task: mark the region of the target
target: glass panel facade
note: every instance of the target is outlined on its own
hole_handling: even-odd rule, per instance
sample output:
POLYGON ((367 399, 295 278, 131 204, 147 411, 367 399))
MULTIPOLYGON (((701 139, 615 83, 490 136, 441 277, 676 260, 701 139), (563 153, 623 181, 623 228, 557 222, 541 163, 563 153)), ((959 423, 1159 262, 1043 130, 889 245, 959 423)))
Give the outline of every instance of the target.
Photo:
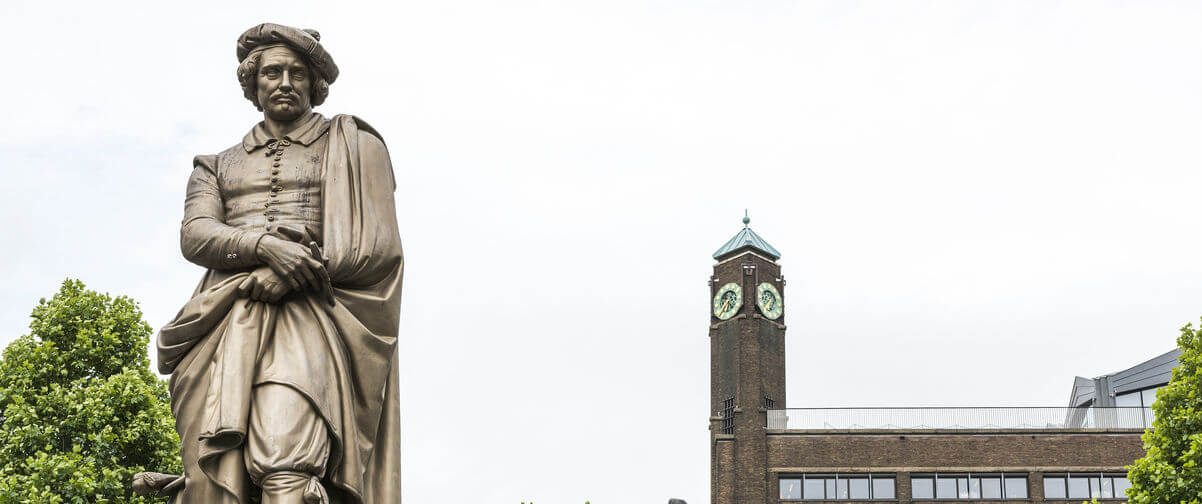
POLYGON ((958 490, 957 495, 960 499, 969 499, 968 477, 958 477, 957 480, 957 486, 958 490))
POLYGON ((796 476, 786 476, 779 479, 780 500, 889 500, 896 499, 895 476, 890 474, 804 474, 796 476))
POLYGON ((995 477, 984 477, 980 479, 980 497, 986 499, 1000 499, 1002 496, 1002 491, 1001 478, 995 477))
POLYGON ((1090 496, 1089 491, 1088 478, 1084 477, 1070 476, 1068 479, 1068 498, 1081 498, 1088 499, 1090 496))
POLYGON ((836 491, 835 498, 840 499, 849 499, 849 494, 848 483, 847 479, 836 479, 836 491))
POLYGON ((912 477, 911 481, 912 493, 912 499, 934 499, 934 479, 929 477, 912 477))
POLYGON ((825 499, 825 487, 824 480, 820 479, 808 479, 804 481, 804 499, 811 500, 820 500, 825 499))
POLYGON ((985 500, 1024 499, 1028 498, 1027 485, 1027 476, 1019 474, 957 474, 937 473, 933 474, 915 474, 911 476, 911 498, 915 500, 985 500))
POLYGON ((1113 498, 1114 496, 1112 478, 1101 478, 1100 498, 1113 498))
POLYGON ((895 479, 891 477, 874 477, 872 480, 872 495, 874 499, 896 499, 895 488, 895 479))
POLYGON ((1065 478, 1064 476, 1057 476, 1053 477, 1044 477, 1044 497, 1048 499, 1062 499, 1067 497, 1065 478))
POLYGON ((1105 499, 1125 499, 1125 491, 1130 485, 1124 474, 1090 473, 1070 473, 1066 474, 1049 474, 1044 477, 1044 499, 1068 499, 1072 500, 1105 499))
POLYGON ((1115 497, 1126 497, 1125 491, 1131 487, 1129 480, 1125 477, 1116 476, 1112 478, 1112 482, 1114 487, 1115 497))
POLYGON ((1132 392, 1116 395, 1115 402, 1116 406, 1121 407, 1141 407, 1141 394, 1138 392, 1132 392))
POLYGON ((956 480, 952 478, 936 478, 936 498, 949 499, 955 499, 957 495, 956 484, 956 480))
POLYGON ((1024 499, 1028 498, 1028 485, 1026 477, 1019 477, 1007 476, 1004 478, 1005 490, 1005 497, 1015 499, 1024 499))
POLYGON ((1150 407, 1154 403, 1160 387, 1148 389, 1141 391, 1141 394, 1144 407, 1150 407))
MULTIPOLYGON (((1137 407, 1150 408, 1155 401, 1158 392, 1161 387, 1152 388, 1136 391, 1127 392, 1120 394, 1115 397, 1116 406, 1125 407, 1137 407)), ((1146 410, 1142 413, 1147 417, 1143 419, 1148 427, 1154 419, 1156 415, 1150 410, 1146 410)))
POLYGON ((865 477, 866 478, 853 478, 848 480, 850 489, 850 499, 867 499, 871 498, 869 479, 865 477))
POLYGON ((780 499, 798 499, 802 498, 801 483, 801 479, 789 478, 782 478, 780 481, 780 499))
MULTIPOLYGON (((1150 407, 1155 401, 1159 388, 1147 389, 1141 392, 1144 407, 1150 407)), ((1155 413, 1151 410, 1146 410, 1147 418, 1147 422, 1150 424, 1155 418, 1155 413)))

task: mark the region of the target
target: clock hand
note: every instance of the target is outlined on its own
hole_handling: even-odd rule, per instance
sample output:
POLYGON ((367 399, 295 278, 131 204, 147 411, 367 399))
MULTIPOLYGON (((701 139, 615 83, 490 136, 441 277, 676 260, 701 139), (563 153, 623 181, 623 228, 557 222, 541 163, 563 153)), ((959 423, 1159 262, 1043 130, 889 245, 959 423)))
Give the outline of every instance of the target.
POLYGON ((719 311, 719 313, 724 313, 726 310, 730 302, 730 298, 725 298, 722 306, 719 311))

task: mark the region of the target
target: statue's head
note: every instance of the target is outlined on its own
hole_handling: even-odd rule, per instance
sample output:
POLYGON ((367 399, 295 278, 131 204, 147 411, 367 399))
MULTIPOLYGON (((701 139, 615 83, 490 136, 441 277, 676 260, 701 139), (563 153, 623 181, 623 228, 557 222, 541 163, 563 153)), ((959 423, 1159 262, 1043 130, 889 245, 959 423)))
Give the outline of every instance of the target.
POLYGON ((270 118, 282 121, 289 121, 300 117, 325 100, 329 92, 329 85, 337 78, 338 70, 332 59, 319 42, 320 36, 315 30, 303 30, 275 24, 265 23, 247 30, 238 40, 237 56, 240 62, 237 73, 245 97, 270 118))

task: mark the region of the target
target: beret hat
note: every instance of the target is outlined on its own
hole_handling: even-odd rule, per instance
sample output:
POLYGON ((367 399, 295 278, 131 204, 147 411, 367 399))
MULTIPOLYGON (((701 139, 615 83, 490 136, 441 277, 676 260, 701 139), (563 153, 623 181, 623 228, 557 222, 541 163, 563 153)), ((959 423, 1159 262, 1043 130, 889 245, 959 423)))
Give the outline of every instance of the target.
POLYGON ((263 23, 251 28, 243 33, 238 39, 237 46, 237 57, 240 63, 256 48, 266 45, 284 44, 296 50, 310 62, 322 75, 328 83, 333 83, 337 78, 339 71, 332 58, 320 44, 320 35, 316 30, 302 29, 271 23, 263 23))

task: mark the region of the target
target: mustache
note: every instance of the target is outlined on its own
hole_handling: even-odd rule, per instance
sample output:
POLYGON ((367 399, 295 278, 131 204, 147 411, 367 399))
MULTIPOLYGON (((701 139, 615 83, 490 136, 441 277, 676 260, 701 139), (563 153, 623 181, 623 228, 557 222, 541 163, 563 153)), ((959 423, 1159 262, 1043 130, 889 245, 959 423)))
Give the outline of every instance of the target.
POLYGON ((288 92, 281 92, 273 93, 270 97, 269 95, 269 100, 274 101, 278 101, 287 99, 293 101, 299 101, 300 95, 295 92, 290 91, 288 92))

